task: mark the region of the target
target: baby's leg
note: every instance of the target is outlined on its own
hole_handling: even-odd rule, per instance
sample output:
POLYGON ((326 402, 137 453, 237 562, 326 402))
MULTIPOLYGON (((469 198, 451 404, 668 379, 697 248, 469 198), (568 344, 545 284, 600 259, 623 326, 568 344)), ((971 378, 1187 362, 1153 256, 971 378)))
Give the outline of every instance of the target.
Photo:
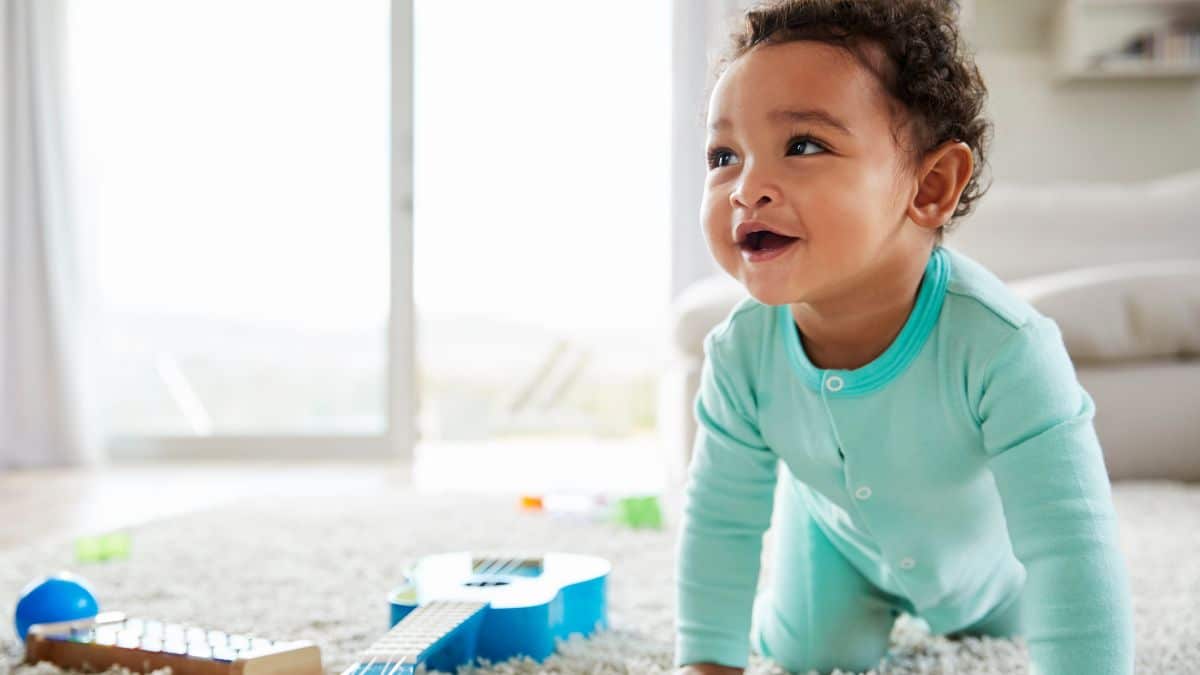
POLYGON ((758 651, 793 672, 806 672, 811 669, 826 672, 839 668, 858 672, 872 669, 887 654, 891 629, 902 608, 899 599, 876 588, 830 543, 801 504, 790 500, 781 500, 776 527, 776 544, 771 585, 756 599, 753 642, 758 651))
POLYGON ((1002 638, 1010 638, 1021 634, 1020 613, 1020 599, 1022 595, 1018 594, 995 607, 979 621, 960 630, 947 634, 948 639, 957 639, 967 636, 988 636, 1002 638))

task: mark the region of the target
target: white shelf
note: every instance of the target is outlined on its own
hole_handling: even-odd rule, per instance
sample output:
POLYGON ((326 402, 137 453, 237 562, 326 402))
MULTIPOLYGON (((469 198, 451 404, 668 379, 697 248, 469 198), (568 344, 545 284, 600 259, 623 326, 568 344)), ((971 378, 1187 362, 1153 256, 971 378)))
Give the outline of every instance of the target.
POLYGON ((1168 25, 1172 20, 1195 13, 1200 18, 1200 0, 1060 0, 1054 18, 1054 49, 1059 81, 1140 80, 1187 80, 1200 77, 1200 62, 1184 61, 1140 61, 1134 58, 1094 64, 1096 54, 1110 54, 1120 49, 1126 41, 1136 35, 1168 25))
POLYGON ((1200 0, 1073 0, 1079 4, 1090 7, 1141 8, 1153 7, 1160 8, 1192 8, 1200 10, 1200 0))
POLYGON ((1060 71, 1059 78, 1063 80, 1102 80, 1195 78, 1200 77, 1200 63, 1194 64, 1131 63, 1118 65, 1113 64, 1089 69, 1069 69, 1060 71))

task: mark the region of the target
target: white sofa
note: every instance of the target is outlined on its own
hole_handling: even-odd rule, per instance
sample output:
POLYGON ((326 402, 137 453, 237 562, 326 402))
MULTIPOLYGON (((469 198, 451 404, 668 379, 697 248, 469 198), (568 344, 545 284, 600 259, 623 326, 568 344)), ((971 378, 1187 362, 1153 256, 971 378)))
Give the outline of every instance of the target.
MULTIPOLYGON (((1035 186, 996 185, 977 203, 976 211, 946 237, 944 244, 978 260, 1059 325, 1080 381, 1096 402, 1096 424, 1111 479, 1166 479, 1200 481, 1200 171, 1137 184, 1066 184, 1035 186)), ((721 274, 701 281, 686 289, 671 306, 671 358, 659 395, 659 419, 675 481, 683 480, 696 430, 692 409, 703 355, 702 339, 746 293, 733 279, 721 274)))

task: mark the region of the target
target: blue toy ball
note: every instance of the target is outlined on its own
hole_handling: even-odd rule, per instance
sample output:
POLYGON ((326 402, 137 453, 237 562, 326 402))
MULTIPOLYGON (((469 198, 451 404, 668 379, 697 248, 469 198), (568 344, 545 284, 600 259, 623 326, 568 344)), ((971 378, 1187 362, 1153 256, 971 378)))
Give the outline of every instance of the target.
POLYGON ((25 640, 30 626, 39 623, 51 623, 93 617, 98 614, 98 604, 84 579, 66 572, 61 573, 33 581, 23 590, 16 606, 15 615, 16 630, 21 640, 25 640))

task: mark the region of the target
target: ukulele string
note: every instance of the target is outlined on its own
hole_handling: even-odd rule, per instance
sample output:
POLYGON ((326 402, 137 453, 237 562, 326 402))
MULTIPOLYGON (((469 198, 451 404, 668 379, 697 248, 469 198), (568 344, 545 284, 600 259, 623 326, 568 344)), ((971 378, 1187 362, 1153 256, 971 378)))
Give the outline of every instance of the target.
MULTIPOLYGON (((514 557, 504 558, 486 558, 479 564, 473 565, 475 574, 498 576, 520 568, 525 563, 525 559, 514 557)), ((392 675, 405 666, 403 650, 397 650, 392 654, 388 655, 383 663, 389 666, 381 675, 392 675)), ((380 657, 377 653, 366 665, 355 664, 346 670, 342 675, 351 675, 357 672, 357 668, 368 669, 377 663, 380 657)))
MULTIPOLYGON (((404 655, 402 650, 397 650, 392 654, 387 656, 385 661, 383 662, 390 667, 381 675, 392 675, 393 672, 402 666, 403 659, 404 655)), ((368 667, 374 664, 377 659, 373 658, 368 667)))
MULTIPOLYGON (((357 675, 359 668, 365 671, 369 669, 377 663, 380 657, 380 654, 375 654, 367 664, 363 665, 360 662, 355 664, 349 669, 341 675, 357 675)), ((387 656, 385 663, 390 663, 395 657, 398 654, 402 655, 398 649, 397 651, 387 656)), ((361 675, 370 675, 369 673, 365 672, 361 675)))
MULTIPOLYGON (((499 559, 491 558, 482 561, 483 566, 482 570, 472 569, 473 574, 499 574, 504 572, 511 565, 511 559, 508 561, 503 561, 499 559), (494 571, 492 570, 500 563, 500 569, 494 571)), ((386 662, 390 667, 381 675, 391 675, 396 671, 403 666, 403 655, 398 651, 395 653, 401 657, 399 661, 393 661, 395 655, 389 656, 386 662)), ((471 568, 476 568, 479 566, 473 564, 471 568)))
POLYGON ((520 568, 525 564, 527 558, 511 557, 503 560, 499 559, 492 559, 491 563, 484 568, 475 572, 477 574, 489 574, 498 576, 520 568), (496 566, 496 564, 500 564, 500 569, 495 570, 489 569, 496 566))

